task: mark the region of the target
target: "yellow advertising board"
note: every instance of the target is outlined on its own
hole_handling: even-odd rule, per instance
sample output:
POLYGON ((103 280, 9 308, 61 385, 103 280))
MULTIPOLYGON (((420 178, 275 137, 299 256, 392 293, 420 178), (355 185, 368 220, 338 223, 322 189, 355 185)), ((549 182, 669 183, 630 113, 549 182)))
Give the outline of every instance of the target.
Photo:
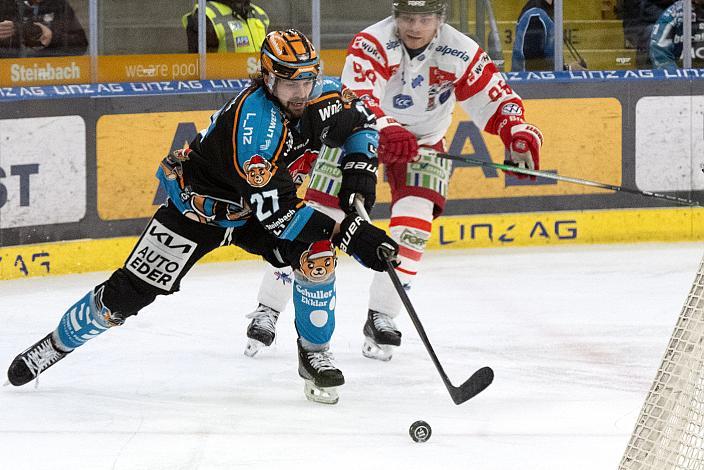
MULTIPOLYGON (((553 99, 525 100, 526 119, 540 128, 544 135, 545 141, 541 152, 540 165, 541 170, 621 186, 622 176, 622 113, 620 101, 613 98, 594 98, 564 99, 553 99)), ((572 195, 607 193, 601 189, 550 180, 520 181, 505 177, 500 171, 474 166, 460 166, 455 163, 447 197, 452 200, 504 198, 531 196, 572 195)), ((480 131, 460 106, 456 106, 451 126, 446 136, 448 153, 500 163, 504 162, 504 147, 499 137, 480 131)), ((378 188, 377 201, 390 202, 390 191, 387 184, 378 188)))
POLYGON ((32 58, 0 59, 0 86, 7 87, 21 87, 87 83, 91 83, 90 68, 90 58, 85 56, 78 56, 74 57, 44 57, 32 58))
POLYGON ((181 148, 193 138, 198 131, 207 127, 213 111, 195 111, 191 112, 175 112, 111 115, 104 115, 98 120, 96 130, 96 151, 98 191, 97 200, 98 214, 102 220, 118 220, 150 217, 161 201, 158 197, 159 185, 155 175, 159 163, 169 152, 177 148, 181 148))
POLYGON ((198 54, 152 54, 148 55, 132 55, 98 56, 97 82, 130 82, 184 80, 196 80, 200 78, 199 59, 198 54))
POLYGON ((340 77, 342 73, 347 53, 346 49, 323 49, 321 53, 322 70, 325 76, 340 77))
MULTIPOLYGON (((434 222, 432 235, 428 247, 433 249, 497 248, 515 246, 536 246, 646 242, 699 241, 704 230, 704 212, 696 208, 672 209, 619 209, 511 214, 440 217, 434 222)), ((137 236, 107 239, 74 241, 22 246, 0 247, 0 280, 95 271, 113 270, 122 265, 136 242, 137 236)), ((259 258, 232 246, 217 249, 207 255, 201 262, 234 261, 259 258)), ((388 221, 376 221, 375 225, 387 230, 388 221)))
POLYGON ((206 56, 206 79, 245 79, 259 70, 259 53, 208 53, 206 56))
MULTIPOLYGON (((72 241, 9 247, 0 247, 0 280, 89 272, 113 270, 123 265, 138 239, 137 237, 122 237, 118 238, 72 241)), ((204 257, 200 262, 214 262, 235 261, 257 259, 255 255, 250 254, 239 248, 232 246, 227 246, 215 250, 204 257)))
POLYGON ((615 243, 693 241, 700 240, 704 224, 704 212, 696 208, 674 209, 624 209, 519 213, 440 217, 434 222, 432 236, 428 244, 428 248, 493 248, 515 246, 546 246, 551 245, 615 243))
MULTIPOLYGON (((245 79, 259 70, 259 53, 208 53, 206 56, 206 79, 245 79)), ((341 75, 347 53, 345 49, 330 49, 321 51, 321 67, 324 75, 334 77, 338 77, 341 75)))

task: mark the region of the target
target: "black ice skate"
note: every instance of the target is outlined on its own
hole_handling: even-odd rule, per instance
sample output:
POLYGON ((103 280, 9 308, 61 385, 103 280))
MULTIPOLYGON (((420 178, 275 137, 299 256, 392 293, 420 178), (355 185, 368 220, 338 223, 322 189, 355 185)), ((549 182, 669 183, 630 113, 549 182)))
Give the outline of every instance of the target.
POLYGON ((300 340, 298 342, 299 364, 298 374, 305 380, 304 391, 307 399, 315 402, 327 404, 336 404, 339 400, 339 396, 335 387, 345 384, 344 376, 341 371, 334 366, 332 353, 327 349, 320 351, 303 351, 300 340))
POLYGON ((251 357, 255 356, 260 349, 271 345, 275 337, 275 331, 276 323, 280 312, 260 303, 256 310, 246 316, 252 319, 247 329, 248 343, 244 352, 246 356, 251 357))
POLYGON ((389 361, 392 357, 394 347, 400 346, 401 342, 401 332, 397 329, 393 320, 389 315, 369 309, 368 313, 368 317, 363 329, 365 340, 362 350, 363 355, 368 358, 385 361, 389 361))
POLYGON ((52 339, 51 333, 15 357, 10 366, 7 372, 9 383, 15 386, 21 386, 37 378, 40 374, 60 360, 64 358, 68 353, 60 350, 56 347, 52 339))

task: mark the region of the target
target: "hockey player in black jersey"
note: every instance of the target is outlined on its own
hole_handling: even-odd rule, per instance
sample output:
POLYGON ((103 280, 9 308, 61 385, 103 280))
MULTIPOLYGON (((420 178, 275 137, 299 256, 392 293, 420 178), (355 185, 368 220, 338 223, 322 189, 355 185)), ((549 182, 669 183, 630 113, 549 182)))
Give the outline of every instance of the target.
POLYGON ((306 172, 322 144, 346 149, 341 164, 344 185, 371 202, 374 198, 377 160, 376 156, 377 132, 373 127, 374 120, 361 102, 343 95, 337 85, 320 77, 319 56, 308 39, 296 30, 270 32, 261 47, 261 76, 212 116, 210 126, 199 134, 188 147, 164 158, 156 174, 168 190, 168 201, 157 210, 125 263, 103 283, 96 286, 64 313, 56 329, 13 359, 8 371, 9 382, 16 386, 26 384, 87 341, 120 324, 154 301, 157 296, 178 292, 180 281, 198 260, 217 247, 232 244, 259 255, 275 266, 294 268, 295 324, 298 332, 299 374, 304 379, 306 396, 316 402, 337 403, 335 387, 345 383, 341 371, 335 367, 328 347, 334 328, 336 246, 374 270, 383 271, 386 258, 394 259, 399 246, 384 232, 352 213, 339 223, 300 200, 296 194, 296 181, 306 172))

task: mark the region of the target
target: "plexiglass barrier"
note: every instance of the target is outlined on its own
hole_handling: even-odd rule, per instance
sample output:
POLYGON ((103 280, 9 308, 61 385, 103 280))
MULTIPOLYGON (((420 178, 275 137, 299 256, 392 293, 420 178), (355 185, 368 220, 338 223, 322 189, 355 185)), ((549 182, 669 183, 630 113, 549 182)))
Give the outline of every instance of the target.
MULTIPOLYGON (((357 32, 391 14, 391 1, 307 0, 256 0, 249 7, 246 21, 236 15, 240 1, 204 2, 205 9, 196 8, 200 0, 70 0, 44 3, 40 0, 5 0, 0 10, 0 87, 126 81, 144 81, 246 78, 257 69, 257 49, 266 30, 296 28, 311 36, 321 49, 326 75, 340 74, 348 42, 357 32), (197 31, 199 23, 208 25, 200 43, 197 31)), ((447 24, 474 38, 505 71, 670 69, 704 66, 704 0, 584 0, 580 2, 508 0, 448 0, 447 24)))

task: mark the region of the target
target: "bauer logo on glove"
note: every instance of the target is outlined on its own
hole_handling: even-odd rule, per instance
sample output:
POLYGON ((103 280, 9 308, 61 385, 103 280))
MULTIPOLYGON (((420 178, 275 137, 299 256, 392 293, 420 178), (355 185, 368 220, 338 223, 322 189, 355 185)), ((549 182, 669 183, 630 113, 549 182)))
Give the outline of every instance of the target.
POLYGON ((333 237, 333 242, 343 251, 356 259, 365 266, 380 272, 386 271, 386 260, 395 263, 399 248, 397 243, 386 234, 386 232, 363 220, 359 215, 353 213, 346 216, 340 225, 340 232, 333 237))

